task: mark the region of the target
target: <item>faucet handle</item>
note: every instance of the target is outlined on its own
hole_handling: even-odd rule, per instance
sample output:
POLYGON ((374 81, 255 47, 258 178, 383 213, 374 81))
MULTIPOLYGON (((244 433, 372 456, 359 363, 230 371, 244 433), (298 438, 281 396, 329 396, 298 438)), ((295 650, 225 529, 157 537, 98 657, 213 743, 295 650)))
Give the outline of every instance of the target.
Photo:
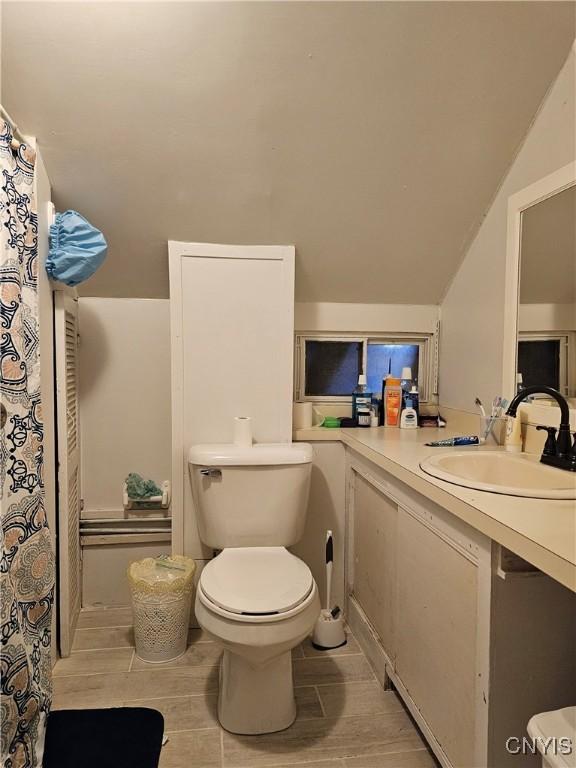
POLYGON ((545 456, 555 456, 557 451, 556 435, 557 429, 556 427, 539 425, 536 427, 537 431, 546 431, 548 435, 544 447, 542 455, 545 456))

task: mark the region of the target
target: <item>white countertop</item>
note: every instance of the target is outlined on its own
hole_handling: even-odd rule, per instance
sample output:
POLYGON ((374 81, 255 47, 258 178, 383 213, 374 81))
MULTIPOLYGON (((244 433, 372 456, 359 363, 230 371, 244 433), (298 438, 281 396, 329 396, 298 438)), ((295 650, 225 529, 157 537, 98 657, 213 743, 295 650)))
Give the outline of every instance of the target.
MULTIPOLYGON (((465 488, 434 478, 421 470, 419 464, 423 459, 441 452, 452 452, 454 448, 429 448, 423 443, 455 435, 448 429, 420 429, 411 431, 380 427, 333 430, 306 430, 305 434, 297 433, 297 439, 314 441, 318 431, 320 439, 341 441, 350 448, 382 468, 412 488, 449 511, 479 531, 512 551, 576 593, 576 502, 568 500, 546 500, 509 496, 465 488)), ((496 450, 488 446, 456 449, 471 451, 496 450)))

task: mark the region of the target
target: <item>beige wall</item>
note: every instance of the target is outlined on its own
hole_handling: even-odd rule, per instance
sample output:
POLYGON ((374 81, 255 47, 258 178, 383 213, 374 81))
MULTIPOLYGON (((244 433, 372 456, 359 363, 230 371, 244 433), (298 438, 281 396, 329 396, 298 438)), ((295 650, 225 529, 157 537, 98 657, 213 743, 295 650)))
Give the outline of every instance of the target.
POLYGON ((518 322, 518 330, 539 332, 550 331, 572 331, 576 330, 576 304, 520 304, 518 322))
POLYGON ((345 498, 345 452, 343 444, 338 441, 313 443, 313 461, 309 502, 305 530, 302 538, 291 550, 309 565, 318 586, 323 607, 326 599, 325 536, 327 530, 332 530, 334 541, 334 559, 332 589, 332 606, 337 605, 344 609, 345 498))
POLYGON ((95 546, 83 546, 82 555, 82 608, 91 607, 128 606, 131 602, 130 589, 126 574, 129 563, 147 557, 154 557, 171 554, 171 544, 157 541, 153 541, 149 543, 131 544, 107 544, 103 543, 95 546))
POLYGON ((339 303, 325 302, 296 302, 295 307, 295 331, 360 332, 434 332, 439 315, 439 307, 435 305, 377 304, 339 303))
POLYGON ((509 196, 575 159, 575 55, 573 49, 546 99, 523 145, 447 293, 441 306, 440 402, 448 407, 473 411, 475 395, 488 402, 501 391, 504 323, 504 280, 506 257, 507 202, 509 196))
POLYGON ((82 488, 86 512, 122 509, 122 483, 130 470, 159 481, 171 478, 169 300, 80 298, 79 304, 80 350, 80 401, 82 456, 82 488))

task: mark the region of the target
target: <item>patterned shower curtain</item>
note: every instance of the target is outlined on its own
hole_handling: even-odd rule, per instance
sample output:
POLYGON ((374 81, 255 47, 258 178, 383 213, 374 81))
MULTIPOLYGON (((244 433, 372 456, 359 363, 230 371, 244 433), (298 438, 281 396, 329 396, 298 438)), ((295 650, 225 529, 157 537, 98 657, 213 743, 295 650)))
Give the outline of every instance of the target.
POLYGON ((1 518, 0 585, 0 682, 1 768, 39 768, 42 763, 45 727, 51 701, 51 616, 54 592, 54 559, 44 504, 43 459, 43 425, 40 392, 40 366, 39 353, 37 217, 34 198, 35 151, 22 143, 17 151, 11 148, 12 136, 10 125, 0 119, 0 219, 1 387, 2 422, 0 457, 1 518))

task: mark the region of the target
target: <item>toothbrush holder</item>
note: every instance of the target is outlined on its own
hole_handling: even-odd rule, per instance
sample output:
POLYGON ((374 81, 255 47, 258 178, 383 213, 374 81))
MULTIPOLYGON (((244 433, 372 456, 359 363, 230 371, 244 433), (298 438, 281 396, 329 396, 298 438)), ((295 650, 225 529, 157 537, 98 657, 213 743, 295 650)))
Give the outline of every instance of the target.
POLYGON ((485 445, 499 446, 504 444, 506 432, 506 417, 479 416, 479 436, 482 437, 486 434, 485 445))

